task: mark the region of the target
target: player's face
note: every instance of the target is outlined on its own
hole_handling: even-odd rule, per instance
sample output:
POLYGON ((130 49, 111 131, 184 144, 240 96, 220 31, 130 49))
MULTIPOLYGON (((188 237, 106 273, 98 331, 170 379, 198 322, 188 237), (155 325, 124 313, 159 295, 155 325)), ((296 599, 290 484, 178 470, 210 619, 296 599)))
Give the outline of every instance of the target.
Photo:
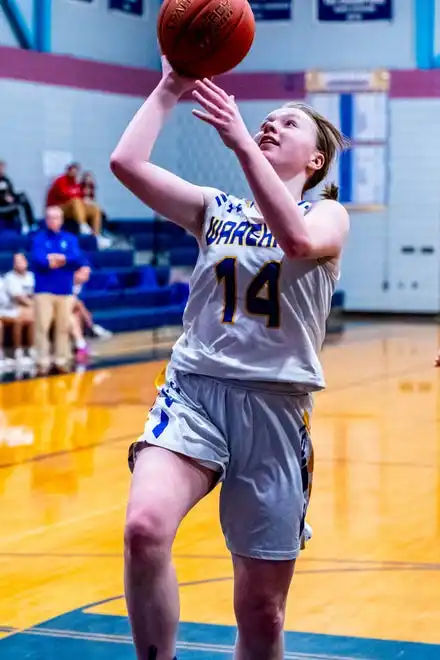
POLYGON ((263 122, 260 129, 255 138, 262 152, 283 180, 288 180, 299 174, 308 170, 317 154, 316 145, 316 128, 314 122, 306 113, 299 109, 286 107, 271 112, 263 122))

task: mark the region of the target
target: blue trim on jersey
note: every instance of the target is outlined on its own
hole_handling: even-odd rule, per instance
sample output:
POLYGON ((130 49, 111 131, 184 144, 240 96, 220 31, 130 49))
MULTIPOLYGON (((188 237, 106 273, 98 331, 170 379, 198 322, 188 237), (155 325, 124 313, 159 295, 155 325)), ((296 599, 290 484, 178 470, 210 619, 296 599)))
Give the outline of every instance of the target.
POLYGON ((227 201, 228 197, 226 194, 222 193, 221 194, 216 196, 215 199, 215 200, 217 203, 218 207, 220 207, 227 201))
MULTIPOLYGON (((353 154, 351 150, 346 150, 341 154, 339 164, 340 200, 343 204, 353 201, 353 154)), ((340 111, 341 131, 349 139, 353 138, 353 134, 354 98, 352 94, 340 94, 340 111)))
POLYGON ((298 206, 304 209, 306 215, 309 212, 312 207, 312 202, 305 200, 303 200, 298 203, 298 206))

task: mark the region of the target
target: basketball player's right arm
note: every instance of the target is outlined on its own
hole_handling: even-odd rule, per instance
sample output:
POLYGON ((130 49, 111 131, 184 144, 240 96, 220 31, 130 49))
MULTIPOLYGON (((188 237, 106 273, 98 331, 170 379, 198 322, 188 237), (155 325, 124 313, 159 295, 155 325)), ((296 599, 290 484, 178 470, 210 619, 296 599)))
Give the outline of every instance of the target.
POLYGON ((165 60, 163 78, 131 121, 121 138, 111 157, 111 169, 117 178, 142 201, 156 212, 179 225, 196 236, 200 236, 205 208, 214 195, 214 190, 195 185, 150 162, 151 153, 157 138, 169 114, 175 107, 181 95, 193 86, 193 82, 179 77, 170 70, 166 70, 167 63, 165 60))

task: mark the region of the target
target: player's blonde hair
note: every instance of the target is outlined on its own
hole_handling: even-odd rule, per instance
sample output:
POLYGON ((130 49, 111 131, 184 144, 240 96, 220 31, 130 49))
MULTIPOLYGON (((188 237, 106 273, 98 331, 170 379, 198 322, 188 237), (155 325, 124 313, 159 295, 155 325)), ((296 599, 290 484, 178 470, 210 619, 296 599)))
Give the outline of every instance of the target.
MULTIPOLYGON (((331 122, 318 112, 307 104, 299 102, 291 102, 284 105, 286 107, 299 109, 311 118, 315 124, 317 137, 316 144, 317 149, 321 152, 324 157, 324 164, 322 168, 314 172, 309 178, 304 186, 303 193, 317 186, 327 175, 331 165, 338 151, 341 151, 349 146, 349 142, 343 135, 331 122)), ((338 186, 333 183, 326 185, 320 196, 325 199, 332 199, 337 200, 339 191, 338 186)))

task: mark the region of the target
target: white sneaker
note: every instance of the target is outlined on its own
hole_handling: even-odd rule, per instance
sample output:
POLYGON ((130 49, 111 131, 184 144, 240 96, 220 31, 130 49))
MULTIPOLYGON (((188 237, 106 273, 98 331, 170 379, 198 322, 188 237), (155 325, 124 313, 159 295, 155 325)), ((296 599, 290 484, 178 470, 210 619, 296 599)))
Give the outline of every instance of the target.
POLYGON ((0 358, 0 370, 1 370, 5 373, 12 373, 15 369, 15 360, 14 360, 10 358, 9 358, 4 357, 0 358))
POLYGON ((95 336, 101 339, 107 339, 113 336, 112 332, 107 330, 101 326, 97 324, 92 325, 92 330, 95 336))
POLYGON ((32 359, 29 355, 25 355, 25 354, 22 348, 20 348, 15 350, 14 357, 15 364, 23 367, 27 366, 31 366, 33 364, 33 360, 32 359))
POLYGON ((86 223, 81 223, 80 228, 80 234, 85 235, 90 235, 93 233, 91 227, 86 223))
POLYGON ((101 249, 107 249, 111 247, 112 245, 112 240, 109 238, 98 234, 97 239, 98 247, 101 249))

